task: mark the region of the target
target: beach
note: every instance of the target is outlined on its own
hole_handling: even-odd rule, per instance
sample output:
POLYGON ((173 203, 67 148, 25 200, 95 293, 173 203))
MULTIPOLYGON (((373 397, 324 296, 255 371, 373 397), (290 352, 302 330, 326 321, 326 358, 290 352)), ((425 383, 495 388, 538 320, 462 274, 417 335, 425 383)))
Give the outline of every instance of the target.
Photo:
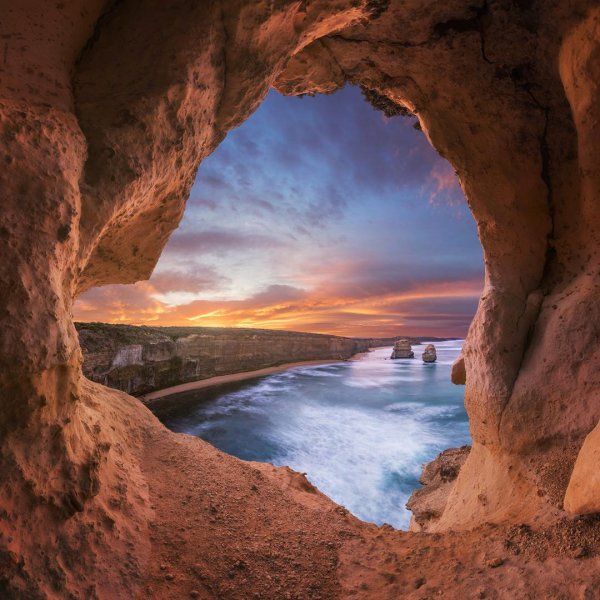
POLYGON ((277 366, 269 367, 257 370, 233 373, 180 384, 151 392, 140 396, 139 398, 143 403, 148 404, 155 400, 168 396, 185 392, 199 389, 262 377, 281 372, 297 367, 303 367, 316 366, 341 362, 346 362, 343 360, 314 360, 312 361, 304 361, 285 363, 277 366))
MULTIPOLYGON (((438 342, 438 361, 428 364, 419 359, 391 360, 392 347, 378 348, 345 361, 320 361, 304 362, 236 375, 211 379, 189 384, 186 390, 150 403, 149 408, 172 431, 200 437, 226 453, 242 459, 289 467, 306 475, 313 485, 361 519, 379 524, 387 523, 406 530, 411 516, 405 505, 412 491, 417 488, 422 465, 448 447, 458 447, 471 442, 463 402, 463 388, 450 383, 450 368, 460 351, 461 341, 438 342)), ((413 346, 418 357, 426 345, 413 346)))

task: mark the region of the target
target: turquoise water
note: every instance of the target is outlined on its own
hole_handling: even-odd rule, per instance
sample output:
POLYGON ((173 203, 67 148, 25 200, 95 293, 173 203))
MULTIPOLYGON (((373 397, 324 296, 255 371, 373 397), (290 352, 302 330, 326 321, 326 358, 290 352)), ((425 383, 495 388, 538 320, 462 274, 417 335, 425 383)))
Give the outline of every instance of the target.
POLYGON ((160 419, 172 430, 198 436, 224 451, 243 459, 286 465, 305 474, 319 489, 362 519, 380 524, 387 522, 399 528, 407 528, 411 516, 404 506, 413 489, 417 488, 422 463, 429 461, 445 448, 463 445, 470 442, 467 419, 463 404, 464 387, 450 384, 450 367, 460 350, 462 341, 437 342, 438 362, 427 365, 419 359, 425 345, 413 346, 416 358, 411 360, 390 360, 391 348, 378 348, 354 361, 307 367, 300 367, 258 379, 170 396, 152 408, 160 419))

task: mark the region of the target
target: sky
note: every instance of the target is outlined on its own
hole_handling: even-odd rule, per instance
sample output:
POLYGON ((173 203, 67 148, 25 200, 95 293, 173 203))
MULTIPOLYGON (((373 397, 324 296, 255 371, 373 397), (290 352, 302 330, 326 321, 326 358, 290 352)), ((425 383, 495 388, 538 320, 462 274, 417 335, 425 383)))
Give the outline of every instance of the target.
POLYGON ((259 108, 242 126, 230 132, 222 144, 201 164, 181 224, 169 240, 150 280, 130 285, 109 285, 88 291, 77 300, 74 311, 75 320, 155 325, 223 326, 295 330, 364 337, 407 335, 464 336, 477 306, 483 283, 483 260, 475 226, 454 171, 429 144, 424 134, 413 127, 414 119, 400 116, 388 118, 370 106, 356 87, 348 86, 335 94, 310 97, 285 97, 272 90, 259 108))

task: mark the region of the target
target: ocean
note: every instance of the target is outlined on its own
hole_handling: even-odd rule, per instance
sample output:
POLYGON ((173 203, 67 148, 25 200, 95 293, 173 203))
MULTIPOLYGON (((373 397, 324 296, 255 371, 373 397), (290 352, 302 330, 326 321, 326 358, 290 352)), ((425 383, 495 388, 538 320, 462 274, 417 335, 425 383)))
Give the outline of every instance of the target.
POLYGON ((388 523, 399 529, 408 528, 410 513, 404 506, 412 491, 421 486, 418 482, 422 464, 431 460, 444 449, 470 443, 467 416, 463 406, 464 387, 450 384, 450 369, 461 348, 462 340, 435 343, 438 356, 437 363, 425 364, 420 360, 424 345, 414 345, 415 359, 390 360, 391 347, 378 348, 351 361, 295 368, 261 378, 182 393, 158 403, 152 409, 170 430, 199 436, 223 451, 243 459, 285 465, 307 474, 308 479, 324 493, 362 519, 379 524, 388 523))

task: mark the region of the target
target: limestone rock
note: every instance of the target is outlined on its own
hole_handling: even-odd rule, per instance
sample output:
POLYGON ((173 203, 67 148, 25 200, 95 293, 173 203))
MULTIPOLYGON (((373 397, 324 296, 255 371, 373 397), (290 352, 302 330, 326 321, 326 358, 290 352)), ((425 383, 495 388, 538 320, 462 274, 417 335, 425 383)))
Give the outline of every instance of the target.
POLYGON ((424 362, 428 363, 432 363, 436 361, 437 357, 436 349, 433 344, 428 344, 422 354, 422 358, 424 362))
POLYGON ((414 354, 410 341, 407 339, 402 339, 395 342, 391 356, 391 359, 410 359, 414 358, 414 354))
POLYGON ((92 380, 134 395, 144 394, 171 386, 225 374, 256 370, 291 362, 310 360, 330 360, 346 359, 382 342, 369 338, 355 338, 300 332, 237 328, 199 327, 142 327, 96 323, 77 323, 77 328, 84 359, 83 368, 85 376, 92 380))
POLYGON ((458 385, 466 385, 466 376, 465 361, 462 355, 460 355, 455 361, 452 366, 451 373, 451 380, 453 384, 458 385))
POLYGON ((412 531, 425 531, 440 518, 446 506, 450 492, 462 466, 466 460, 471 450, 471 446, 465 446, 458 448, 448 449, 439 454, 433 461, 424 465, 419 481, 424 487, 413 492, 406 505, 413 514, 410 527, 412 531))

